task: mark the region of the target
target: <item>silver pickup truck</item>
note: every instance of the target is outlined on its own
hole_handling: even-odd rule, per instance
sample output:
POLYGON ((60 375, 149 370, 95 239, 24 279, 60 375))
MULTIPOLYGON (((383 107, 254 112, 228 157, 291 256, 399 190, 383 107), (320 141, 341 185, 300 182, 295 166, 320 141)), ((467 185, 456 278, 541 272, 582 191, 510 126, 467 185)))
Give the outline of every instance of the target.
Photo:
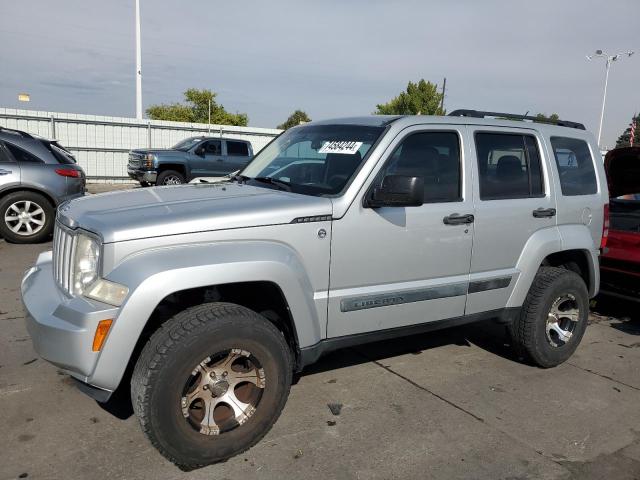
POLYGON ((184 468, 194 468, 226 459, 251 447, 264 436, 277 419, 287 399, 293 373, 316 361, 323 353, 348 346, 489 319, 505 323, 523 360, 540 367, 554 367, 572 356, 587 327, 589 300, 599 289, 598 251, 606 238, 607 184, 597 144, 581 124, 565 121, 546 124, 507 114, 464 110, 445 117, 411 116, 373 116, 314 122, 288 130, 263 149, 243 171, 220 183, 158 187, 84 197, 64 204, 58 209, 53 251, 42 253, 21 284, 32 343, 39 354, 75 378, 81 389, 102 403, 116 390, 130 392, 133 407, 148 438, 165 457, 184 468))

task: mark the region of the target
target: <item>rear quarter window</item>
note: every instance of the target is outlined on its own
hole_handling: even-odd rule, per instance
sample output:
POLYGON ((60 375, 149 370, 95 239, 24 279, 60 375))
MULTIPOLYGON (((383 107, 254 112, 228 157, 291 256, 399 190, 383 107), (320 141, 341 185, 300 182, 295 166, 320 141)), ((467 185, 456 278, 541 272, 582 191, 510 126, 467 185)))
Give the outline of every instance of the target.
POLYGON ((11 154, 18 163, 37 163, 41 164, 44 163, 41 159, 37 157, 25 150, 19 147, 8 142, 5 142, 5 145, 11 154))
POLYGON ((563 195, 568 196, 588 195, 597 193, 597 183, 592 155, 587 143, 583 140, 566 137, 551 137, 551 143, 559 175, 562 193, 563 195))

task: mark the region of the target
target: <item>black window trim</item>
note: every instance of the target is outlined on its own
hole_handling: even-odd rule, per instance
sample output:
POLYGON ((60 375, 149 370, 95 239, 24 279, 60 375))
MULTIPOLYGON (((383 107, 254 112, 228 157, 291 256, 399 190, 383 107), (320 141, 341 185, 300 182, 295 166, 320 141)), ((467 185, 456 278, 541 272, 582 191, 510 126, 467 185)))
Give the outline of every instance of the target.
POLYGON ((536 198, 546 198, 547 196, 545 163, 542 156, 541 141, 533 130, 525 130, 521 132, 506 131, 504 130, 475 130, 473 138, 475 152, 477 171, 478 196, 480 201, 513 200, 518 200, 536 198), (483 197, 480 190, 480 175, 479 160, 477 144, 477 134, 499 134, 519 136, 523 138, 523 145, 526 158, 529 189, 531 193, 531 173, 529 155, 528 149, 524 140, 524 136, 528 136, 533 137, 536 142, 536 146, 538 150, 538 155, 540 162, 540 170, 543 193, 534 195, 517 195, 506 197, 499 197, 489 196, 483 197))

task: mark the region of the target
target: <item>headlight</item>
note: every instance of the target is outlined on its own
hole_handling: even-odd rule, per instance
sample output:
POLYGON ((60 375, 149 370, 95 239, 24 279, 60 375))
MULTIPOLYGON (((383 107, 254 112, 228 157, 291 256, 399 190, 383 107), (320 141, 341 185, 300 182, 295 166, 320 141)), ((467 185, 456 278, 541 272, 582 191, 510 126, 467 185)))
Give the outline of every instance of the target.
POLYGON ((100 250, 100 246, 98 241, 84 234, 78 234, 72 270, 73 274, 73 293, 77 295, 82 295, 89 286, 97 280, 99 272, 100 250))
POLYGON ((154 154, 148 153, 144 156, 144 166, 149 169, 153 168, 155 159, 156 158, 154 154))

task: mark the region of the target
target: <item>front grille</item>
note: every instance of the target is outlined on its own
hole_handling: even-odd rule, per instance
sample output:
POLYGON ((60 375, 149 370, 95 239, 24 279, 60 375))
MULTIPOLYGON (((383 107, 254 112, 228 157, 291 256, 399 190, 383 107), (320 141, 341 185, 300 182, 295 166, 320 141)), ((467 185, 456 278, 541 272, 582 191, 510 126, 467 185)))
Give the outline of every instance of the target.
POLYGON ((69 230, 57 223, 56 223, 54 232, 53 245, 53 269, 55 281, 64 292, 71 295, 72 291, 73 274, 72 270, 73 258, 75 253, 76 241, 76 236, 69 230))
POLYGON ((130 152, 129 154, 128 165, 129 167, 136 168, 140 166, 143 155, 138 153, 130 152))

